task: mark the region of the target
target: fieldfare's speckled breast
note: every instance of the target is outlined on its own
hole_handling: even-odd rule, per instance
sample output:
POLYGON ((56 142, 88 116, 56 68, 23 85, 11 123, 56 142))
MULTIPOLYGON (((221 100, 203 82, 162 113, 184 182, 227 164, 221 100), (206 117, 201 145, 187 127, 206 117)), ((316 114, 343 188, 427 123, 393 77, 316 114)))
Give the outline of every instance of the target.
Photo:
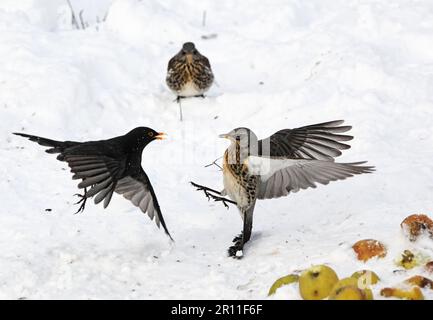
POLYGON ((223 173, 224 195, 229 196, 232 200, 236 202, 241 214, 253 205, 256 199, 256 191, 258 183, 257 176, 250 174, 247 164, 240 161, 239 149, 235 147, 236 148, 230 148, 226 150, 223 159, 223 173), (236 161, 231 161, 230 159, 236 157, 236 161))
POLYGON ((166 81, 169 88, 176 93, 178 97, 182 97, 201 96, 210 88, 213 82, 214 78, 209 61, 206 57, 200 54, 193 43, 188 42, 183 45, 181 50, 169 61, 168 66, 166 81))

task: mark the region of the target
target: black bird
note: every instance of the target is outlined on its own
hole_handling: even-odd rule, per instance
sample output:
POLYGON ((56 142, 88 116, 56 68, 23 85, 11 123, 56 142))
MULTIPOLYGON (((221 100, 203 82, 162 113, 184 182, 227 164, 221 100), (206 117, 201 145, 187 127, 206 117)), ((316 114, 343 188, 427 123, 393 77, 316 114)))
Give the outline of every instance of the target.
POLYGON ((355 175, 375 171, 373 166, 362 166, 366 162, 343 163, 334 163, 334 158, 342 154, 341 150, 350 149, 349 145, 341 142, 352 140, 352 136, 340 134, 352 129, 350 126, 341 126, 343 120, 339 120, 291 129, 284 129, 263 140, 258 140, 257 136, 249 128, 238 128, 219 136, 228 139, 232 142, 223 157, 223 180, 224 188, 222 192, 192 183, 199 190, 204 191, 207 197, 222 202, 228 207, 227 203, 234 203, 238 208, 243 220, 243 232, 233 240, 235 244, 228 249, 229 256, 242 256, 243 245, 251 238, 254 208, 256 200, 276 198, 286 196, 291 192, 297 192, 302 189, 316 188, 316 183, 326 185, 331 181, 342 180, 355 175), (228 196, 231 200, 223 197, 228 196))
POLYGON ((183 43, 182 49, 169 61, 167 71, 166 82, 168 86, 177 96, 177 101, 179 102, 181 98, 196 96, 202 96, 210 88, 214 80, 214 76, 208 59, 200 53, 192 42, 183 43))
POLYGON ((94 203, 97 204, 103 201, 104 209, 108 206, 114 192, 122 195, 149 216, 153 221, 154 217, 158 227, 162 225, 167 235, 172 239, 166 226, 156 195, 148 177, 141 166, 142 151, 151 141, 163 139, 165 133, 159 133, 152 129, 145 127, 137 127, 125 135, 105 140, 83 142, 67 141, 58 141, 21 133, 13 133, 17 135, 22 136, 43 146, 50 147, 46 152, 55 154, 59 153, 58 160, 67 162, 73 174, 72 179, 82 179, 77 188, 84 189, 84 195, 77 195, 82 198, 77 204, 81 203, 77 213, 84 210, 87 199, 95 196, 94 203))

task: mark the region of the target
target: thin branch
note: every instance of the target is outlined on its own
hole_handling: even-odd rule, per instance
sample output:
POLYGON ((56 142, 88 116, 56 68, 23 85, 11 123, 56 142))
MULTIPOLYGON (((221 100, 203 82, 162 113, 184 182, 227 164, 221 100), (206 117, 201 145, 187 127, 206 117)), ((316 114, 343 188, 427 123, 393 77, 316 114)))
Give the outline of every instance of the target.
POLYGON ((67 0, 67 2, 70 8, 72 17, 71 23, 77 28, 75 29, 80 29, 78 23, 75 13, 74 9, 73 8, 71 2, 70 4, 70 0, 67 0))
POLYGON ((207 11, 205 10, 203 11, 202 20, 202 26, 205 27, 206 23, 206 21, 207 11))
POLYGON ((82 9, 79 13, 79 16, 81 24, 82 30, 85 30, 86 29, 86 25, 83 19, 83 11, 82 9))
POLYGON ((205 166, 205 168, 209 167, 213 165, 217 166, 221 171, 223 168, 221 166, 216 163, 216 162, 222 158, 224 157, 220 157, 216 159, 211 163, 205 166))

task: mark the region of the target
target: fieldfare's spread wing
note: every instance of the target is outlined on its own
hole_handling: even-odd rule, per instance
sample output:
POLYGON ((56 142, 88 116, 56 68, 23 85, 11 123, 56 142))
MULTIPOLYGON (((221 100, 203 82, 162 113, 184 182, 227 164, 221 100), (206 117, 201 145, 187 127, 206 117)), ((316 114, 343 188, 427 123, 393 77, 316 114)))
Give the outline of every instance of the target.
POLYGON ((298 159, 330 160, 342 154, 340 150, 350 149, 349 145, 339 142, 353 140, 352 136, 339 134, 350 130, 352 126, 341 126, 344 120, 339 120, 291 129, 287 129, 281 130, 269 137, 258 142, 258 155, 262 156, 279 157, 298 159))
POLYGON ((127 176, 120 179, 119 180, 115 188, 115 192, 123 195, 127 199, 131 201, 134 205, 140 208, 143 213, 147 213, 152 221, 155 217, 155 221, 158 227, 162 225, 166 234, 173 240, 166 226, 158 201, 149 179, 145 172, 140 167, 140 172, 137 174, 127 176))
POLYGON ((291 192, 296 192, 302 189, 315 188, 317 183, 326 185, 331 181, 343 180, 358 174, 366 173, 370 173, 374 171, 374 166, 362 166, 366 162, 346 163, 336 163, 332 161, 320 160, 309 160, 259 157, 251 156, 248 159, 248 165, 250 173, 258 175, 260 177, 257 195, 257 199, 267 199, 276 198, 288 195, 291 192))

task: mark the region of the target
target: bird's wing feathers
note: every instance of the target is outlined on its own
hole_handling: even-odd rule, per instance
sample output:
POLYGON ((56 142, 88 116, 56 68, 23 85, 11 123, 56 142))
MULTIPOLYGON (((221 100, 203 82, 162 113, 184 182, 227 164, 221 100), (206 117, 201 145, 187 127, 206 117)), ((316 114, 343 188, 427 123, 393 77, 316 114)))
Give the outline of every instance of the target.
POLYGON ((75 179, 83 179, 78 185, 78 188, 86 188, 90 187, 86 194, 87 197, 91 197, 96 196, 94 200, 95 204, 97 204, 104 200, 104 208, 106 208, 109 204, 117 183, 117 178, 124 169, 125 167, 125 160, 120 160, 101 155, 69 155, 67 154, 62 157, 63 161, 66 161, 74 174, 72 178, 75 179))
POLYGON ((349 145, 339 142, 353 140, 352 136, 339 134, 350 130, 352 126, 341 126, 344 120, 339 120, 291 129, 287 129, 281 130, 266 139, 260 140, 258 145, 259 155, 275 157, 285 157, 297 159, 305 159, 330 160, 341 155, 341 150, 350 149, 349 145))
POLYGON ((172 239, 170 234, 166 226, 159 204, 152 186, 149 179, 144 171, 140 170, 139 174, 134 175, 130 175, 120 179, 119 180, 115 188, 115 192, 123 195, 127 199, 131 201, 134 205, 140 208, 143 213, 147 213, 152 221, 155 217, 155 221, 158 227, 162 225, 166 234, 172 239))
POLYGON ((210 70, 211 68, 210 63, 208 58, 202 55, 201 54, 202 59, 203 60, 201 60, 206 67, 210 70))
POLYGON ((374 172, 374 167, 370 166, 362 166, 366 162, 346 163, 336 163, 332 161, 320 160, 309 160, 278 158, 270 158, 250 156, 248 159, 248 165, 250 173, 260 176, 257 197, 259 199, 267 199, 276 198, 288 195, 291 192, 296 192, 302 189, 315 188, 317 183, 326 185, 331 181, 342 180, 357 174, 374 172))
POLYGON ((122 155, 116 147, 109 144, 94 144, 98 142, 77 143, 79 142, 62 142, 25 134, 16 134, 27 138, 44 146, 51 147, 47 152, 52 153, 60 153, 56 159, 67 162, 73 174, 73 179, 82 179, 77 188, 90 188, 85 194, 86 197, 95 197, 94 201, 96 205, 102 201, 105 209, 108 206, 114 192, 121 194, 144 212, 148 214, 151 219, 155 218, 156 223, 159 228, 161 224, 168 236, 172 239, 169 233, 162 215, 161 210, 154 191, 148 177, 141 167, 135 171, 139 173, 124 176, 128 157, 122 155))
POLYGON ((167 71, 169 72, 173 70, 174 66, 175 63, 177 59, 176 60, 176 56, 172 57, 169 61, 169 62, 167 66, 167 71))

